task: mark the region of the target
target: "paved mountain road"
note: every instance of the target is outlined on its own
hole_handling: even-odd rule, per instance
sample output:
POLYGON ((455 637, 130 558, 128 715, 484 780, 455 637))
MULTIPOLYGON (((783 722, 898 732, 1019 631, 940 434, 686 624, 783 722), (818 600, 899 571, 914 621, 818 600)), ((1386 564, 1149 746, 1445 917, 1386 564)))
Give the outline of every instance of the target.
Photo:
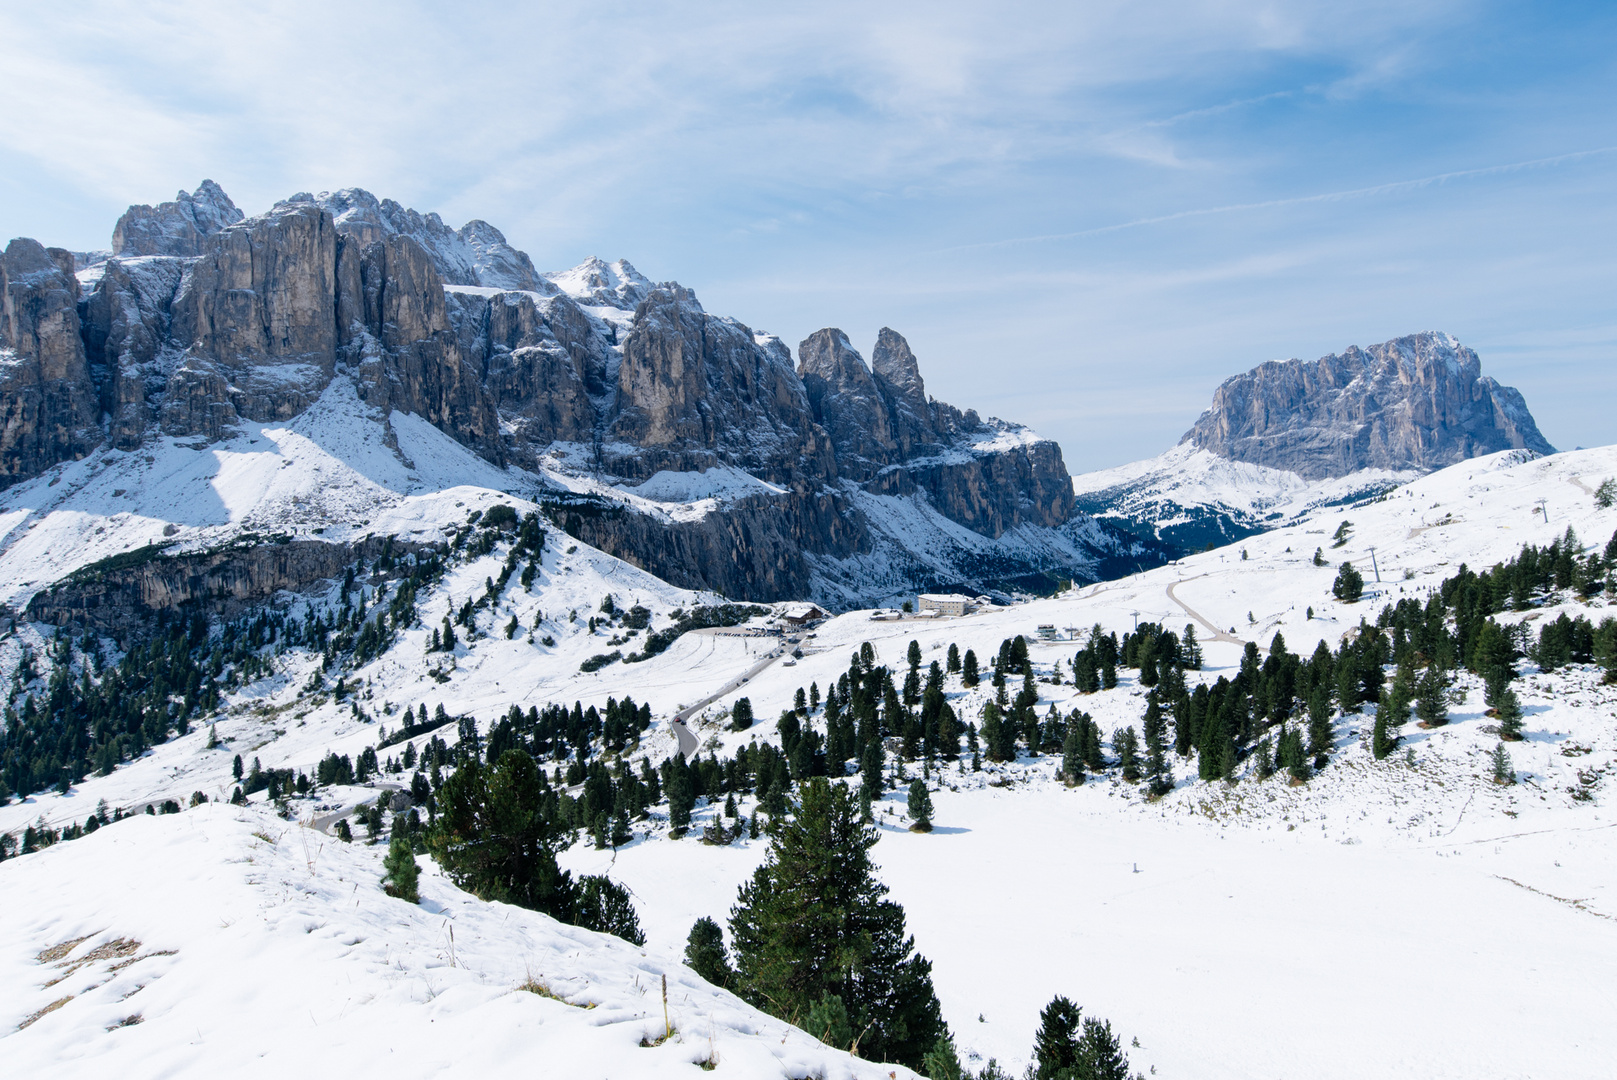
POLYGON ((727 683, 714 693, 678 711, 670 722, 677 740, 679 752, 684 754, 688 760, 694 757, 699 745, 697 738, 689 729, 685 722, 690 716, 734 691, 781 658, 784 653, 784 643, 780 643, 748 670, 727 683))

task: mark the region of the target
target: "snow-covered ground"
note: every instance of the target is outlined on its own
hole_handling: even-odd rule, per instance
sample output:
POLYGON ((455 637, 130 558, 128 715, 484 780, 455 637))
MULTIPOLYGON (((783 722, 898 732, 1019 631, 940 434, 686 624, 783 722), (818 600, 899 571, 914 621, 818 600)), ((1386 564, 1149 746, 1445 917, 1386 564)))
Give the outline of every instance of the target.
POLYGON ((1080 510, 1198 549, 1211 540, 1223 540, 1292 523, 1322 508, 1356 500, 1416 478, 1417 473, 1366 469, 1339 478, 1310 481, 1293 472, 1223 458, 1184 442, 1153 458, 1072 478, 1080 510))
POLYGON ((353 1077, 503 1076, 667 1077, 710 1063, 719 1077, 914 1077, 908 1070, 858 1061, 712 987, 680 964, 677 949, 641 948, 515 907, 478 901, 424 866, 420 906, 388 897, 380 887, 382 847, 344 844, 260 809, 207 805, 176 816, 137 817, 0 867, 0 908, 7 916, 0 942, 0 1050, 10 1077, 279 1076, 311 1068, 353 1077), (668 982, 666 1036, 662 978, 668 982))
MULTIPOLYGON (((1617 1048, 1609 986, 1617 975, 1617 826, 1608 789, 1617 766, 1617 691, 1585 667, 1540 674, 1528 663, 1519 684, 1529 738, 1510 749, 1520 783, 1503 789, 1489 782, 1486 757, 1494 745, 1475 680, 1461 679, 1452 724, 1429 733, 1410 726, 1409 753, 1374 762, 1364 745, 1367 715, 1339 722, 1333 763, 1306 786, 1289 787, 1282 777, 1233 785, 1194 782, 1194 763, 1174 760, 1180 786, 1159 802, 1147 804, 1136 787, 1107 778, 1069 790, 1052 780, 1048 757, 984 770, 951 766, 935 779, 938 831, 923 837, 904 830, 899 795, 888 798, 875 857, 934 968, 940 997, 962 1050, 1021 1070, 1040 1009, 1057 992, 1112 1020, 1137 1066, 1165 1076, 1606 1076, 1617 1048)), ((1319 510, 1282 529, 1117 582, 958 618, 875 622, 855 611, 816 627, 796 664, 772 663, 691 721, 704 747, 728 755, 749 739, 774 739, 775 720, 796 690, 846 672, 851 652, 870 640, 884 663, 900 666, 911 639, 941 664, 948 644, 972 648, 987 665, 1002 639, 1049 625, 1129 630, 1136 617, 1179 629, 1194 619, 1208 659, 1203 679, 1233 674, 1244 641, 1267 647, 1279 631, 1294 653, 1345 634, 1402 595, 1421 598, 1462 564, 1486 567, 1573 528, 1585 545, 1602 546, 1617 531, 1617 510, 1599 510, 1591 493, 1603 478, 1617 476, 1617 446, 1537 458, 1511 451, 1441 470, 1367 504, 1319 510), (1336 564, 1348 559, 1363 570, 1371 597, 1352 606, 1329 597, 1336 564), (745 694, 764 722, 733 734, 721 711, 745 694)), ((662 618, 699 599, 554 532, 531 593, 514 583, 451 666, 424 653, 423 637, 450 607, 497 575, 503 551, 457 567, 420 603, 425 628, 402 639, 362 672, 365 710, 391 728, 407 703, 471 713, 487 724, 515 704, 603 702, 609 694, 649 702, 659 723, 641 750, 662 757, 674 746, 664 720, 750 670, 773 643, 741 634, 686 634, 665 654, 579 672, 614 632, 584 625, 607 591, 662 618), (542 613, 554 648, 498 630, 515 613, 525 631, 542 613)), ((351 754, 376 741, 376 727, 331 703, 303 711, 294 703, 307 672, 290 669, 231 701, 218 727, 223 747, 206 750, 206 729, 169 742, 109 776, 0 809, 0 830, 84 819, 100 798, 114 805, 229 790, 229 762, 236 753, 307 769, 328 750, 351 754)), ((177 882, 226 873, 218 865, 242 853, 234 829, 258 810, 206 808, 123 825, 0 866, 8 921, 16 925, 139 937, 165 949, 158 931, 96 914, 114 911, 127 894, 119 875, 95 867, 114 839, 147 846, 177 882), (207 848, 176 844, 184 829, 209 837, 207 848)), ((615 854, 575 846, 564 862, 577 871, 610 873, 634 890, 652 956, 675 957, 696 917, 724 918, 766 841, 742 841, 731 848, 668 839, 660 819, 615 854)), ((489 501, 515 502, 493 486, 379 499, 370 530, 388 514, 417 514, 422 528, 442 528, 489 501)), ((1117 689, 1077 696, 1069 685, 1041 685, 1040 709, 1082 707, 1107 732, 1138 720, 1144 701, 1128 671, 1117 689)), ((31 959, 57 930, 0 937, 11 985, 35 987, 47 978, 31 959)), ((140 1035, 146 1024, 101 1035, 104 1017, 69 1005, 10 1039, 41 1039, 77 1014, 84 1044, 140 1035)), ((9 550, 2 563, 14 596, 61 570, 50 544, 39 546, 32 574, 12 570, 9 550)), ((254 857, 298 874, 303 830, 254 857)), ((1042 674, 1074 653, 1073 641, 1035 642, 1030 651, 1042 674)), ((368 952, 321 959, 331 978, 360 980, 368 952)), ((37 481, 6 493, 7 508, 32 507, 56 489, 37 481)), ((955 709, 976 721, 986 687, 970 692, 948 681, 955 709)), ((266 985, 268 1023, 292 1025, 297 1011, 266 985)), ((489 976, 481 1007, 508 997, 519 976, 489 976)), ((338 926, 337 900, 311 893, 287 902, 315 906, 338 926)), ((1597 621, 1616 612, 1603 599, 1564 605, 1597 621)), ((386 902, 353 863, 346 884, 386 902)), ((53 1001, 43 989, 14 1007, 19 1016, 53 1001)), ((167 890, 173 911, 193 911, 182 887, 167 890)), ((377 849, 343 849, 341 859, 373 859, 377 849)), ((283 947, 281 937, 258 941, 263 955, 283 947)))

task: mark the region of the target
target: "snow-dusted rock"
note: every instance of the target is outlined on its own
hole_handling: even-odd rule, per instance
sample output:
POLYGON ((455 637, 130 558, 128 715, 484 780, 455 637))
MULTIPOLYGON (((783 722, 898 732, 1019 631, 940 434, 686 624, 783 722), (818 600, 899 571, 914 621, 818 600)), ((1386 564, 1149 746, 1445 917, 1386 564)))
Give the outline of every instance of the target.
POLYGON ((1294 472, 1308 480, 1342 476, 1366 468, 1425 472, 1499 450, 1525 448, 1543 454, 1554 450, 1539 432, 1520 393, 1481 374, 1479 356, 1446 333, 1425 332, 1305 363, 1297 359, 1265 363, 1220 385, 1211 406, 1181 440, 1226 458, 1294 472))
POLYGON ((133 205, 120 218, 113 231, 111 254, 127 256, 161 255, 192 257, 205 253, 207 238, 227 227, 243 220, 244 215, 218 184, 205 179, 194 193, 178 192, 175 201, 162 203, 156 206, 133 205))
POLYGON ((58 461, 83 456, 100 436, 93 426, 97 415, 76 308, 80 290, 71 253, 60 248, 47 249, 32 239, 15 239, 0 257, 0 486, 33 474, 58 461))

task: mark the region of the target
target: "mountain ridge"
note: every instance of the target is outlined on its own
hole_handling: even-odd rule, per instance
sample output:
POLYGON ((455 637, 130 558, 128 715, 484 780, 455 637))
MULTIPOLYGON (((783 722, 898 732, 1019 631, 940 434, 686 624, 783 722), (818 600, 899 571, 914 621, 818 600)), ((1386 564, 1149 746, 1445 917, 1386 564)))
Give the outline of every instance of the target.
POLYGON ((71 253, 17 240, 0 266, 8 296, 27 319, 4 324, 0 403, 9 421, 0 438, 0 481, 14 485, 102 448, 135 452, 155 438, 219 444, 257 424, 285 423, 305 413, 337 382, 352 383, 363 409, 354 420, 390 426, 393 414, 418 415, 495 467, 521 471, 512 482, 566 503, 559 515, 576 535, 681 585, 761 601, 808 596, 839 606, 929 587, 1005 590, 1098 576, 1166 558, 1166 550, 1077 517, 1060 448, 1023 428, 926 398, 917 360, 900 334, 884 328, 870 366, 839 330, 820 330, 793 351, 780 339, 704 309, 693 291, 675 282, 653 283, 624 260, 541 274, 491 226, 475 220, 459 229, 358 189, 294 196, 253 217, 242 216, 218 186, 207 181, 192 195, 126 212, 115 231, 115 255, 81 268, 71 253), (695 513, 646 516, 622 491, 666 471, 699 475, 717 467, 742 470, 767 485, 695 513), (931 540, 923 551, 892 526, 896 498, 931 540))

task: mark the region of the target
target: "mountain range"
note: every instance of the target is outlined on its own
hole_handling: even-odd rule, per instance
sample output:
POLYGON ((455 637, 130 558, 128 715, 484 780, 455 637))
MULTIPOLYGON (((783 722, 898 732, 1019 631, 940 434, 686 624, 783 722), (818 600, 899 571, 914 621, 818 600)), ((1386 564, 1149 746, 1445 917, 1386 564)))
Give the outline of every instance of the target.
MULTIPOLYGON (((571 533, 679 585, 756 601, 808 596, 835 607, 880 600, 924 588, 1047 589, 1060 579, 1090 581, 1163 561, 1167 548, 1078 514, 1060 447, 1025 428, 928 398, 916 358, 901 334, 884 328, 867 363, 839 329, 821 329, 792 350, 776 337, 706 311, 688 287, 650 281, 623 260, 542 274, 492 226, 476 220, 458 229, 358 189, 294 196, 247 218, 214 182, 159 206, 132 206, 116 223, 109 252, 77 253, 14 239, 0 261, 6 308, 0 327, 0 483, 12 486, 107 450, 145 457, 160 442, 220 448, 258 425, 289 424, 323 400, 356 399, 349 419, 397 452, 400 418, 419 417, 505 474, 505 487, 545 503, 571 533)), ((277 527, 319 529, 340 523, 304 513, 277 527)))
POLYGON ((1158 457, 1074 478, 1077 508, 1102 520, 1187 550, 1225 543, 1294 521, 1312 509, 1369 499, 1411 479, 1471 458, 1511 449, 1542 455, 1556 452, 1539 431, 1520 392, 1482 374, 1479 356, 1446 333, 1424 332, 1306 362, 1295 359, 1269 362, 1226 380, 1216 391, 1211 405, 1173 448, 1158 457))

